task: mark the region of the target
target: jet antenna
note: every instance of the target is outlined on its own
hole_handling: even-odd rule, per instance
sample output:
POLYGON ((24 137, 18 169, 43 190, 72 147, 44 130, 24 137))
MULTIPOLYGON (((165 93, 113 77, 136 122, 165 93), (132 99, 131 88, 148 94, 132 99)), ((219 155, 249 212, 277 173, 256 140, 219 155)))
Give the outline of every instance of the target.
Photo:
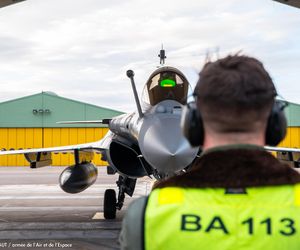
POLYGON ((167 58, 166 55, 164 48, 163 50, 163 45, 162 43, 162 47, 158 56, 160 59, 160 64, 162 67, 165 63, 165 59, 167 58))

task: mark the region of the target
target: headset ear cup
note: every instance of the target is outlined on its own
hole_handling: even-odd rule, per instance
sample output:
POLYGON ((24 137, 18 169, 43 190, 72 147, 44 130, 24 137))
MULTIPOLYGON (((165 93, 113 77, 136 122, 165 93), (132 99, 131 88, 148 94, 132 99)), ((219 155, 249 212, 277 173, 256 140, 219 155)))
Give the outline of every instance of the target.
POLYGON ((181 120, 181 125, 182 131, 184 135, 192 146, 194 147, 198 146, 202 146, 204 141, 204 132, 203 123, 201 115, 196 106, 196 102, 189 102, 183 109, 181 120))
POLYGON ((275 100, 269 117, 268 120, 266 131, 265 140, 266 138, 266 144, 272 146, 277 146, 284 138, 286 134, 287 124, 286 118, 284 113, 284 109, 285 105, 282 101, 278 100, 275 100))

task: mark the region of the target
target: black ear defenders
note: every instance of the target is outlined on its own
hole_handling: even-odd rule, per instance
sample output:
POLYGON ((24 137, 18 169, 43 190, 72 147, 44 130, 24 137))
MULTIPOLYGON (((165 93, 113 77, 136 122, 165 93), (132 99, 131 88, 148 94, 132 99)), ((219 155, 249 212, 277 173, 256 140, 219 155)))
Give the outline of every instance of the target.
POLYGON ((197 102, 193 101, 188 103, 184 107, 182 112, 181 121, 181 128, 184 135, 192 146, 194 147, 203 145, 204 139, 204 129, 201 114, 197 108, 196 103, 197 102))
POLYGON ((265 137, 266 143, 267 145, 274 146, 278 145, 284 138, 286 134, 287 124, 286 116, 285 115, 284 110, 288 105, 288 103, 284 101, 279 100, 275 100, 270 114, 268 119, 265 137))
MULTIPOLYGON (((193 147, 202 146, 204 141, 204 130, 203 123, 200 111, 197 109, 196 102, 194 101, 187 104, 183 109, 181 120, 181 124, 182 132, 189 142, 193 147)), ((272 146, 278 145, 281 140, 283 140, 286 134, 287 124, 286 118, 284 113, 284 109, 287 105, 285 101, 275 100, 273 105, 268 119, 266 131, 265 136, 266 144, 272 146)))

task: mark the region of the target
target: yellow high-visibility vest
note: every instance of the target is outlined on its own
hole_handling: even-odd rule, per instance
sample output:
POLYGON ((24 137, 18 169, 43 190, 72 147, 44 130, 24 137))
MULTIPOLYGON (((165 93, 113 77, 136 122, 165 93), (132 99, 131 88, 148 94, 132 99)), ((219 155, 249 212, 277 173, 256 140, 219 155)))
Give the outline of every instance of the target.
POLYGON ((146 250, 181 250, 185 249, 216 250, 296 250, 300 250, 300 184, 265 187, 253 187, 245 189, 246 193, 238 194, 228 194, 224 188, 184 188, 170 187, 154 190, 150 195, 145 212, 144 224, 144 241, 146 250))

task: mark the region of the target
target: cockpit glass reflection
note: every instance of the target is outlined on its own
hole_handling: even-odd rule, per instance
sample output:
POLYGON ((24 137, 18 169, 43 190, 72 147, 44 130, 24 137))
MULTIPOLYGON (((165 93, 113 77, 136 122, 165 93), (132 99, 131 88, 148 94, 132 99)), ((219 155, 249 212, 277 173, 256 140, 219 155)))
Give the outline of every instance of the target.
POLYGON ((147 82, 144 89, 143 94, 142 100, 144 104, 153 106, 164 100, 173 100, 177 101, 182 104, 186 104, 187 93, 189 84, 185 78, 175 71, 169 70, 159 72, 150 78, 147 82))

